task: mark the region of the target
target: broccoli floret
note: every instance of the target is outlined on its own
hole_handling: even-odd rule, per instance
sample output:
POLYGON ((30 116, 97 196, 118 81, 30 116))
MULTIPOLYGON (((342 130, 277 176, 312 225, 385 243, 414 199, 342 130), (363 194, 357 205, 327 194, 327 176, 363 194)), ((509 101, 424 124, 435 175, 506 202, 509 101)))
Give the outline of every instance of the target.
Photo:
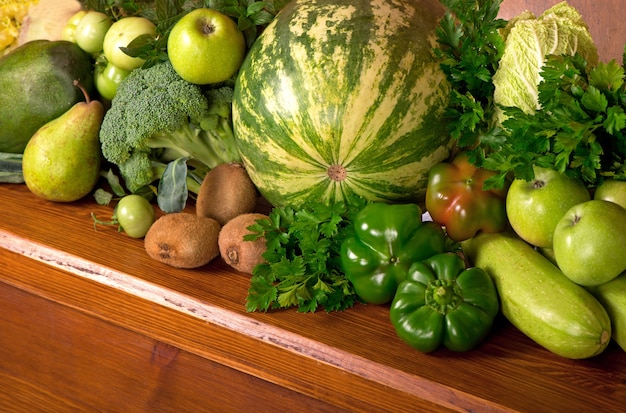
MULTIPOLYGON (((167 61, 150 67, 133 70, 120 85, 103 120, 99 136, 103 155, 108 161, 118 166, 121 175, 129 191, 133 192, 160 179, 164 170, 164 164, 176 159, 185 158, 197 181, 211 169, 221 163, 241 161, 236 147, 231 118, 232 88, 228 86, 205 90, 201 87, 183 80, 167 61)), ((190 186, 189 190, 195 191, 198 186, 190 186)))

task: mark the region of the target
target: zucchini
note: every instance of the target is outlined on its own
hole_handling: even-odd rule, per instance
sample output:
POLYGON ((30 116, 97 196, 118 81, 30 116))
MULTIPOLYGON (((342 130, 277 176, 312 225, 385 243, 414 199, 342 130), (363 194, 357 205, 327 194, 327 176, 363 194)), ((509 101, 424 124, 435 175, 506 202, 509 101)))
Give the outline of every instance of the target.
POLYGON ((568 279, 559 269, 540 253, 516 235, 509 232, 493 234, 480 233, 473 238, 462 243, 463 250, 469 260, 476 266, 485 269, 495 282, 499 295, 503 314, 514 326, 538 344, 550 351, 563 357, 574 359, 588 358, 600 354, 607 346, 611 338, 611 322, 606 310, 590 292, 568 279))
POLYGON ((626 352, 626 271, 612 280, 600 285, 587 288, 605 308, 612 322, 612 336, 616 343, 626 352))

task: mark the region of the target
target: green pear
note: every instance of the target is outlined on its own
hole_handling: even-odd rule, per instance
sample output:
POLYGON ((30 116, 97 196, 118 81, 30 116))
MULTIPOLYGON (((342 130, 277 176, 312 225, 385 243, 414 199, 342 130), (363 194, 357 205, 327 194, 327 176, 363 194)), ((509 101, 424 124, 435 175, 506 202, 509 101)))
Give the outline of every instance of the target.
POLYGON ((99 131, 104 115, 103 105, 97 100, 90 101, 85 91, 86 101, 77 103, 62 115, 42 126, 32 137, 28 142, 24 150, 22 164, 24 180, 30 191, 36 195, 49 201, 62 202, 71 202, 86 196, 94 187, 99 177, 101 158, 99 131))

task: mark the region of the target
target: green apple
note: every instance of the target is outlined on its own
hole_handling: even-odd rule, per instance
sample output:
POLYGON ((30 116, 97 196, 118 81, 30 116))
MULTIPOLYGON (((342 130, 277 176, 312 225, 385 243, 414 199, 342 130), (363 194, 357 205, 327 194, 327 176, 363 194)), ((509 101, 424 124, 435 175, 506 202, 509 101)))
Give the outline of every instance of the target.
POLYGON ((622 181, 612 179, 606 180, 599 186, 597 188, 594 194, 594 199, 601 199, 609 201, 616 203, 620 205, 624 208, 626 208, 626 181, 622 181))
POLYGON ((231 18, 220 12, 209 8, 199 8, 183 16, 173 27, 168 38, 167 49, 168 55, 173 67, 181 77, 189 82, 200 85, 218 83, 230 79, 239 69, 245 56, 246 48, 245 37, 231 18))
POLYGON ((584 286, 593 286, 602 284, 613 279, 626 270, 626 209, 612 202, 603 200, 591 200, 574 206, 568 210, 558 223, 554 233, 554 255, 558 266, 565 275, 577 284, 584 286))
POLYGON ((522 239, 535 246, 543 248, 552 248, 553 232, 558 222, 572 206, 590 200, 591 196, 587 188, 581 180, 571 178, 557 171, 545 168, 534 167, 535 178, 529 181, 518 179, 513 181, 507 193, 506 204, 507 217, 512 228, 522 239))
POLYGON ((103 52, 108 61, 117 68, 129 71, 139 67, 144 63, 143 59, 136 57, 132 57, 125 53, 121 48, 126 47, 134 40, 138 37, 143 35, 156 36, 156 26, 149 19, 142 17, 133 16, 123 18, 113 23, 106 33, 103 43, 103 52))

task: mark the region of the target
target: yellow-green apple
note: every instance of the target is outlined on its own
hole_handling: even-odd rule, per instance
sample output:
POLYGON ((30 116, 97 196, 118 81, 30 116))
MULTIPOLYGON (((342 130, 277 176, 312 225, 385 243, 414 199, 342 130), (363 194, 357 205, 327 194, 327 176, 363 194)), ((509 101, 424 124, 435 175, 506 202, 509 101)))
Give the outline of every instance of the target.
POLYGON ((554 255, 558 266, 564 274, 574 282, 583 286, 593 286, 602 284, 613 279, 626 270, 626 210, 615 203, 603 200, 591 200, 574 206, 567 211, 558 223, 554 233, 554 255))
POLYGON ((106 33, 103 43, 103 52, 109 63, 120 69, 129 71, 139 67, 144 63, 144 59, 137 57, 132 57, 125 53, 121 48, 127 47, 134 40, 140 36, 145 35, 153 37, 156 36, 156 25, 146 18, 135 16, 123 18, 114 22, 106 33))
POLYGON ((594 194, 594 199, 601 199, 609 201, 614 202, 620 205, 624 208, 626 208, 626 181, 621 181, 613 179, 609 179, 604 181, 600 186, 598 186, 594 194))
POLYGON ((581 180, 571 178, 557 171, 548 168, 534 167, 534 179, 527 181, 520 179, 514 179, 507 193, 506 206, 507 216, 512 228, 522 239, 535 246, 545 248, 551 248, 554 229, 564 213, 574 205, 590 200, 591 196, 587 188, 581 180))
POLYGON ((228 16, 216 10, 208 8, 199 8, 183 16, 173 27, 168 38, 167 49, 168 55, 173 67, 181 77, 189 82, 201 85, 218 83, 230 79, 238 70, 242 63, 245 56, 246 48, 245 38, 235 22, 228 16))

